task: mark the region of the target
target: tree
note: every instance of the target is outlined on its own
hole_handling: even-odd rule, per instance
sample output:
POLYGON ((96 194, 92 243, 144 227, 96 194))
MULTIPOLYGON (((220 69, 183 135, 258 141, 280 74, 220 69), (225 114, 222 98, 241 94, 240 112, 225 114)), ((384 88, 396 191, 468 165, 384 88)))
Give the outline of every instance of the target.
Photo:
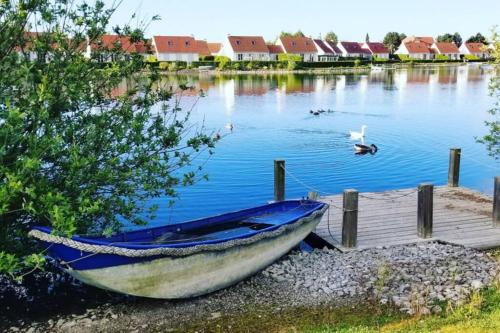
MULTIPOLYGON (((489 132, 477 141, 485 145, 489 155, 496 159, 500 159, 500 75, 493 75, 490 80, 489 90, 490 94, 494 99, 495 101, 492 108, 488 111, 492 119, 484 122, 489 132)), ((496 29, 493 29, 492 34, 492 46, 493 44, 492 55, 495 60, 494 66, 495 66, 494 72, 497 74, 500 66, 500 36, 496 29)))
POLYGON ((332 42, 336 44, 338 42, 338 38, 336 34, 332 31, 329 31, 325 36, 325 40, 327 40, 332 42))
POLYGON ((370 42, 369 34, 367 33, 365 37, 365 42, 368 43, 370 42))
POLYGON ((401 34, 396 32, 388 32, 385 36, 383 40, 383 44, 389 49, 391 54, 393 54, 397 49, 400 46, 401 42, 406 36, 405 34, 401 34))
POLYGON ((481 43, 487 45, 488 43, 485 37, 479 32, 477 34, 470 37, 465 41, 468 43, 481 43))
POLYGON ((437 41, 440 42, 450 42, 455 43, 457 47, 460 47, 462 43, 462 39, 459 33, 457 31, 455 34, 445 33, 447 34, 440 35, 437 37, 437 41))
MULTIPOLYGON (((172 102, 172 92, 158 83, 160 76, 156 68, 144 61, 142 55, 124 49, 126 45, 147 47, 143 34, 146 21, 137 30, 127 26, 113 28, 118 37, 111 47, 101 43, 115 9, 98 0, 92 5, 64 0, 19 0, 0 3, 0 92, 0 271, 13 276, 29 267, 40 267, 44 262, 36 243, 26 235, 33 225, 53 226, 55 234, 67 236, 77 233, 109 234, 120 228, 123 219, 139 226, 154 216, 157 206, 147 206, 148 200, 155 197, 167 197, 166 206, 176 199, 178 186, 193 184, 203 176, 192 162, 197 155, 210 154, 216 140, 200 126, 189 123, 189 111, 182 111, 176 102, 172 102), (88 40, 96 55, 88 60, 83 53, 88 40), (114 63, 104 64, 97 61, 102 56, 112 56, 114 63), (27 22, 36 33, 26 33, 27 22)), ((189 88, 181 85, 181 91, 189 88)))
POLYGON ((280 33, 280 37, 305 37, 304 33, 300 30, 296 31, 298 32, 292 33, 283 31, 280 33))

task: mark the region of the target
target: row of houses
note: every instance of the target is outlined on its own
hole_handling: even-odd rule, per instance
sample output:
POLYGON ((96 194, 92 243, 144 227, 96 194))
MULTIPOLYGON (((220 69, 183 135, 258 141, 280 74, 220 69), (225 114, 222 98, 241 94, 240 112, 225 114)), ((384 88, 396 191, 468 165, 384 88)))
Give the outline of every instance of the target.
POLYGON ((357 58, 370 59, 374 57, 389 58, 389 50, 381 43, 367 43, 347 42, 343 41, 336 43, 326 40, 314 39, 307 37, 280 37, 275 44, 266 43, 262 36, 235 36, 229 35, 223 43, 212 43, 202 40, 198 40, 191 36, 152 36, 149 45, 142 44, 131 44, 127 38, 114 35, 104 35, 99 44, 88 45, 86 55, 90 58, 95 53, 100 52, 95 57, 104 62, 114 60, 112 54, 103 54, 103 49, 112 50, 117 44, 121 45, 122 51, 130 53, 134 52, 146 55, 151 54, 159 61, 181 61, 190 62, 199 61, 202 57, 211 56, 225 56, 234 61, 277 61, 280 54, 289 54, 298 55, 304 62, 315 62, 334 61, 340 58, 357 58))
POLYGON ((410 36, 403 39, 400 46, 395 54, 407 56, 414 59, 435 59, 439 55, 447 57, 449 59, 456 60, 460 59, 462 55, 471 55, 481 59, 486 59, 490 57, 490 54, 487 48, 481 43, 464 43, 459 47, 452 42, 437 42, 431 37, 420 37, 410 36))
MULTIPOLYGON (((236 36, 228 35, 223 43, 214 43, 196 39, 192 36, 154 36, 147 42, 133 43, 126 37, 115 35, 103 35, 99 42, 87 44, 84 48, 86 57, 96 59, 101 62, 110 62, 115 61, 116 54, 112 51, 118 46, 124 53, 137 53, 149 57, 153 56, 157 61, 183 61, 189 63, 196 61, 208 56, 225 56, 234 61, 277 61, 281 54, 291 54, 299 56, 303 62, 328 62, 344 58, 371 59, 376 58, 389 59, 389 49, 381 42, 367 42, 363 43, 343 41, 335 43, 329 40, 316 39, 300 36, 296 37, 290 36, 280 37, 274 44, 266 43, 262 36, 236 36)), ((452 59, 459 59, 464 55, 473 55, 481 59, 489 58, 489 53, 481 43, 465 43, 458 48, 454 43, 446 42, 437 42, 431 37, 419 37, 411 36, 404 39, 395 54, 404 55, 416 59, 435 59, 440 55, 452 59)))

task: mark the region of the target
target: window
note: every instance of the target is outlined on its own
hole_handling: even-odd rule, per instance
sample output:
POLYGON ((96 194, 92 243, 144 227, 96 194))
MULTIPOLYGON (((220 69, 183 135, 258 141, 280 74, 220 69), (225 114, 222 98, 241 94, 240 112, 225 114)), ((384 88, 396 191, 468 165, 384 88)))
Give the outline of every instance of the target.
POLYGON ((190 41, 185 41, 185 47, 188 47, 190 43, 188 42, 190 41))
POLYGON ((296 46, 296 42, 294 41, 292 41, 292 45, 295 46, 296 46))
POLYGON ((240 45, 240 40, 236 40, 236 44, 239 45, 240 45))
POLYGON ((168 46, 172 46, 173 44, 173 42, 172 41, 168 41, 167 44, 168 46))
POLYGON ((251 41, 252 45, 255 45, 256 44, 254 40, 251 41))
POLYGON ((238 61, 242 61, 243 59, 243 54, 238 54, 237 57, 238 61))

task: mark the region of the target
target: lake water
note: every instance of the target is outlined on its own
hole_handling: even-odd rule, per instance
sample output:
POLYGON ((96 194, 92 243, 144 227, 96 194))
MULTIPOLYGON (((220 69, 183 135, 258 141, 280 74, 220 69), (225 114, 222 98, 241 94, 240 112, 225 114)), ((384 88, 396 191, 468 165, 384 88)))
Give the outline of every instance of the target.
MULTIPOLYGON (((217 146, 214 155, 203 167, 210 179, 181 190, 181 199, 171 208, 166 208, 167 200, 153 200, 162 206, 154 225, 202 217, 266 203, 273 198, 273 159, 286 159, 286 169, 302 183, 287 175, 286 179, 286 198, 304 197, 308 190, 303 184, 325 193, 340 193, 347 188, 354 188, 360 191, 377 191, 414 187, 423 182, 431 182, 437 185, 446 185, 449 153, 451 147, 462 147, 462 155, 460 181, 461 185, 491 194, 494 176, 500 174, 500 164, 487 155, 483 145, 476 143, 475 137, 485 134, 484 120, 488 119, 487 111, 493 104, 493 99, 487 94, 490 75, 477 66, 403 69, 352 75, 316 75, 166 76, 163 83, 170 84, 186 83, 207 94, 194 105, 191 120, 195 122, 205 121, 207 128, 227 134, 217 146), (367 125, 365 143, 378 145, 379 151, 374 155, 355 155, 349 130, 360 131, 361 125, 367 125), (308 113, 312 109, 329 109, 335 112, 315 116, 308 113), (234 125, 232 132, 224 127, 228 122, 234 125)), ((192 107, 195 97, 187 96, 180 101, 185 107, 192 107)))

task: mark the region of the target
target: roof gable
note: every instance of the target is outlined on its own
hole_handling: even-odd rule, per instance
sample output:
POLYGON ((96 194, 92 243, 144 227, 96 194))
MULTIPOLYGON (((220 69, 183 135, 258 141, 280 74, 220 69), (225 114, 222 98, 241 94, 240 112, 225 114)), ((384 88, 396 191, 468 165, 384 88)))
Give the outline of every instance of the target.
POLYGON ((382 54, 389 53, 389 49, 382 43, 378 42, 369 42, 364 44, 368 47, 366 48, 372 52, 370 53, 377 54, 382 54))
POLYGON ((428 54, 431 53, 429 46, 427 43, 417 41, 415 42, 408 42, 404 43, 404 45, 409 53, 424 53, 428 54))
POLYGON ((197 51, 198 49, 198 54, 202 56, 210 56, 211 54, 210 50, 209 49, 208 44, 206 41, 202 40, 195 40, 197 51))
POLYGON ((279 37, 284 49, 288 53, 317 53, 317 50, 312 39, 311 38, 298 36, 296 37, 289 36, 279 37))
POLYGON ((437 42, 435 43, 434 44, 435 48, 441 53, 459 53, 459 51, 457 47, 454 43, 450 42, 437 42))
POLYGON ((222 44, 220 43, 207 43, 208 48, 211 54, 213 54, 217 53, 221 50, 222 46, 222 44))
POLYGON ((325 42, 320 39, 315 39, 313 40, 316 45, 318 49, 322 50, 324 53, 329 54, 334 54, 333 50, 325 43, 327 42, 325 42))
POLYGON ((269 52, 268 48, 262 36, 229 36, 228 38, 230 45, 234 52, 248 52, 265 53, 269 52))
POLYGON ((270 54, 280 54, 285 53, 280 45, 277 45, 267 44, 268 49, 270 54))
POLYGON ((432 37, 423 37, 411 36, 407 36, 409 37, 405 37, 402 41, 402 43, 415 42, 422 42, 430 45, 428 46, 431 46, 434 42, 434 38, 432 37))
POLYGON ((343 41, 338 43, 345 49, 347 53, 356 54, 366 53, 370 51, 367 50, 362 48, 360 44, 356 42, 347 42, 343 41))
POLYGON ((196 41, 193 37, 189 36, 153 36, 154 44, 158 53, 198 53, 198 49, 196 41))
POLYGON ((487 46, 481 43, 464 43, 465 47, 467 48, 469 52, 473 53, 477 53, 486 52, 485 50, 487 47, 487 46))
POLYGON ((326 42, 326 43, 333 52, 337 54, 341 54, 342 52, 335 43, 329 40, 324 41, 326 42))

